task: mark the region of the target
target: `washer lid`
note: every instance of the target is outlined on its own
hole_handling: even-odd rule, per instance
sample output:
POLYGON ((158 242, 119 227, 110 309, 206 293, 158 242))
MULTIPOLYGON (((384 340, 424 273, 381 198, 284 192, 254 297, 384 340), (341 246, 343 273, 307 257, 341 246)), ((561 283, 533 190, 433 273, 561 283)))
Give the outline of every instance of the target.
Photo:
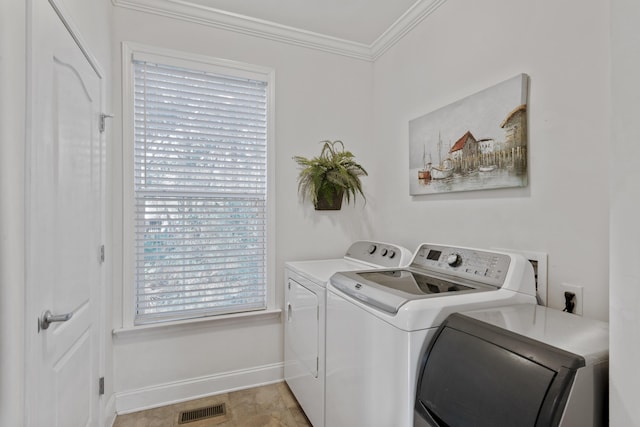
POLYGON ((402 305, 412 300, 462 294, 495 290, 495 287, 480 284, 457 278, 444 278, 411 269, 394 269, 390 270, 383 270, 352 272, 343 272, 337 273, 331 277, 331 284, 337 289, 363 303, 391 314, 396 314, 402 305))

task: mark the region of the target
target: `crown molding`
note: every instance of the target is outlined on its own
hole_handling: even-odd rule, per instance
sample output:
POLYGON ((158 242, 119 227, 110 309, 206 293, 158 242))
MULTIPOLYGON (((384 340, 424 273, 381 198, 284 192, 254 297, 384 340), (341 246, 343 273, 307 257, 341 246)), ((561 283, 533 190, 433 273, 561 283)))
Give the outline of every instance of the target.
POLYGON ((250 17, 200 5, 194 4, 184 0, 111 0, 114 6, 145 12, 257 37, 276 41, 368 61, 373 61, 401 39, 419 23, 439 7, 445 0, 419 0, 388 29, 370 45, 346 40, 250 17))
POLYGON ((371 60, 375 60, 404 37, 417 25, 425 19, 442 5, 447 0, 419 0, 397 20, 379 37, 370 46, 371 60))

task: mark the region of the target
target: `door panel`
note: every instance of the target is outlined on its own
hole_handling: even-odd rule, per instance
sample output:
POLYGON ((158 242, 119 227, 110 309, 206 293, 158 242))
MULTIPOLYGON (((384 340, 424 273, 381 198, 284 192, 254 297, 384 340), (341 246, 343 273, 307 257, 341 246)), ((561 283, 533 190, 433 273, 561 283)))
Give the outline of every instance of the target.
POLYGON ((89 386, 94 383, 92 379, 93 375, 91 368, 85 361, 91 359, 91 342, 90 331, 86 330, 74 345, 69 348, 53 367, 53 379, 55 390, 57 414, 57 426, 81 426, 90 425, 92 416, 90 411, 92 407, 91 397, 93 391, 89 386))
POLYGON ((308 289, 294 280, 289 279, 291 290, 289 296, 290 310, 291 310, 287 325, 289 329, 290 342, 293 350, 297 356, 298 360, 302 363, 308 373, 316 377, 318 376, 318 345, 319 323, 318 309, 319 306, 318 295, 308 289))
POLYGON ((93 100, 86 90, 82 76, 74 65, 61 62, 54 55, 53 68, 54 97, 52 113, 57 119, 53 142, 55 167, 54 174, 55 208, 54 229, 56 234, 54 240, 58 249, 54 252, 57 280, 52 283, 52 312, 63 313, 73 311, 90 301, 90 288, 85 281, 92 276, 92 268, 98 259, 94 242, 88 238, 99 225, 94 217, 87 217, 83 212, 91 212, 91 205, 96 202, 91 180, 92 170, 91 154, 93 147, 87 141, 92 141, 95 131, 92 127, 93 100), (78 262, 64 262, 67 258, 78 262))
POLYGON ((73 313, 69 321, 52 323, 47 329, 30 330, 27 387, 27 425, 56 427, 97 426, 99 422, 98 403, 99 345, 101 266, 100 251, 103 229, 103 142, 98 129, 101 99, 101 79, 50 3, 45 0, 32 0, 31 50, 29 114, 32 129, 27 149, 27 264, 28 326, 47 309, 54 315, 73 313))

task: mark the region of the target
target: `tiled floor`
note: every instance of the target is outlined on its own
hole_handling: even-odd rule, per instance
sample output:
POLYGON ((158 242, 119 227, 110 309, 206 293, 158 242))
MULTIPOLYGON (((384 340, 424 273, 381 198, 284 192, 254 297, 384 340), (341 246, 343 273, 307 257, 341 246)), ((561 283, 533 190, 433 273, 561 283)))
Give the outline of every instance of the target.
POLYGON ((222 394, 159 408, 118 416, 113 427, 207 427, 211 426, 222 427, 309 427, 311 426, 285 382, 222 394), (219 403, 226 403, 226 414, 206 419, 180 424, 178 418, 181 411, 195 409, 219 403))

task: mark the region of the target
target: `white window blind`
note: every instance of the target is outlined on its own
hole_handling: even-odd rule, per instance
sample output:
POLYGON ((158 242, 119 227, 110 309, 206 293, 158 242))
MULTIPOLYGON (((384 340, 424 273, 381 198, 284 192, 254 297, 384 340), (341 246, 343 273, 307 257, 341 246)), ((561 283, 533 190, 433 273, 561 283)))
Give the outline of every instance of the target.
POLYGON ((134 142, 135 246, 135 323, 139 324, 262 309, 266 308, 267 276, 266 272, 267 146, 267 82, 194 70, 133 59, 135 135, 134 142))

